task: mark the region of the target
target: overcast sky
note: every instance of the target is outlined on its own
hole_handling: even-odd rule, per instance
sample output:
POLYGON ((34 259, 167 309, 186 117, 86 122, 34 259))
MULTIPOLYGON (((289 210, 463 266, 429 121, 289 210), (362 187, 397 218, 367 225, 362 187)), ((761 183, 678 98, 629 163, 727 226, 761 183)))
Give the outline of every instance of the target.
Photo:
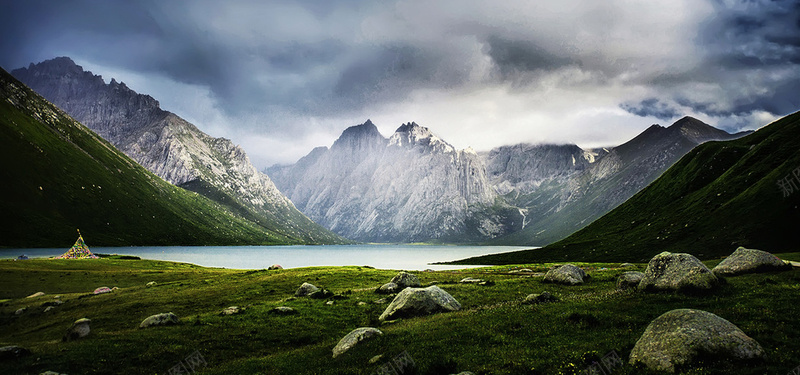
POLYGON ((159 100, 163 109, 177 113, 211 135, 229 138, 242 146, 259 169, 275 163, 292 163, 320 144, 329 146, 345 128, 371 119, 387 137, 404 122, 416 121, 458 148, 486 149, 512 143, 575 143, 586 148, 624 143, 653 123, 668 125, 687 114, 729 131, 758 128, 777 118, 800 109, 800 2, 779 0, 726 1, 686 0, 433 1, 324 0, 312 1, 0 1, 0 65, 7 71, 58 56, 66 56, 109 81, 112 77, 159 100))

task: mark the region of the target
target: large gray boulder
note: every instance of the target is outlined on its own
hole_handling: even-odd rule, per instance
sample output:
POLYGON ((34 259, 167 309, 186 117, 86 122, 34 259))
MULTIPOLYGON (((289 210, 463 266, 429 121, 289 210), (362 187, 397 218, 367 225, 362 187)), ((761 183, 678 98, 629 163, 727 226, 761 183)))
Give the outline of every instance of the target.
POLYGON ((87 318, 83 318, 75 321, 62 338, 62 341, 70 341, 82 338, 88 336, 90 332, 90 324, 91 320, 87 318))
POLYGON ((632 350, 630 356, 630 364, 642 363, 651 370, 673 372, 678 368, 693 363, 698 359, 711 357, 719 360, 730 359, 748 360, 763 357, 764 352, 761 346, 732 323, 710 312, 690 309, 676 309, 663 314, 651 322, 632 350))
POLYGON ((581 268, 571 264, 566 264, 554 269, 549 270, 546 274, 543 280, 545 282, 549 282, 568 285, 575 285, 584 283, 588 276, 581 268))
POLYGON ((644 276, 638 286, 639 290, 647 291, 670 290, 688 291, 699 290, 708 290, 718 285, 719 279, 698 259, 691 254, 683 253, 678 253, 662 252, 651 259, 644 273, 644 276))
POLYGON ((319 288, 312 284, 305 282, 295 291, 295 296, 300 297, 306 296, 319 291, 319 288))
POLYGON ((644 273, 636 271, 628 271, 620 275, 617 281, 617 289, 633 289, 637 288, 639 284, 644 277, 644 273))
POLYGON ((421 285, 416 275, 405 272, 401 272, 391 279, 390 283, 395 283, 401 289, 409 287, 417 287, 421 286, 421 285))
POLYGON ((383 334, 379 329, 368 327, 360 327, 362 328, 357 328, 350 332, 342 338, 332 350, 334 358, 342 354, 360 342, 366 340, 382 335, 383 334))
POLYGON ((456 311, 461 309, 461 304, 449 294, 437 286, 432 286, 425 288, 407 288, 400 292, 380 316, 379 320, 383 321, 392 319, 426 315, 439 312, 456 311))
POLYGON ((380 294, 391 294, 396 292, 400 289, 398 285, 392 282, 389 282, 376 289, 376 292, 380 294))
POLYGON ((147 318, 140 323, 140 328, 145 328, 155 326, 167 325, 171 325, 178 324, 179 319, 173 312, 167 312, 169 313, 164 313, 153 315, 147 318))
POLYGON ((790 270, 792 265, 785 262, 779 258, 768 252, 764 251, 739 247, 734 252, 711 270, 716 276, 733 276, 748 273, 764 272, 790 270))

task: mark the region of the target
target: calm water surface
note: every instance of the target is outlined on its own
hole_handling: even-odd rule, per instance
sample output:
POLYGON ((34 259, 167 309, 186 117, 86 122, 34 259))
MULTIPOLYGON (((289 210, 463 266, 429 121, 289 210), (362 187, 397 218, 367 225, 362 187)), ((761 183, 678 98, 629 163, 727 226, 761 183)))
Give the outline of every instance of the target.
MULTIPOLYGON (((367 265, 383 269, 422 270, 427 269, 438 270, 464 268, 468 266, 433 265, 429 263, 455 260, 469 257, 532 248, 509 246, 440 246, 418 245, 344 245, 322 246, 198 246, 146 247, 93 247, 89 244, 91 251, 95 253, 134 255, 146 259, 186 262, 208 267, 219 267, 241 269, 259 269, 266 268, 273 264, 279 264, 285 268, 321 266, 367 265)), ((50 257, 63 254, 69 247, 45 249, 8 249, 0 250, 0 259, 15 258, 23 253, 31 258, 50 257)))

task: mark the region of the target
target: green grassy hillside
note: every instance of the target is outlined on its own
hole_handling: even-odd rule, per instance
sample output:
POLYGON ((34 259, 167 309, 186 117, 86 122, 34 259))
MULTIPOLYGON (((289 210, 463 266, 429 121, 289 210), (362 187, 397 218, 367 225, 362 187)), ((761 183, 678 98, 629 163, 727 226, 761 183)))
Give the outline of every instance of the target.
POLYGON ((280 244, 301 243, 298 239, 264 229, 198 194, 173 186, 147 171, 90 130, 78 123, 5 72, 0 70, 0 173, 3 216, 0 220, 0 247, 69 247, 76 237, 76 228, 80 228, 89 243, 95 246, 160 245, 187 245, 280 244))
POLYGON ((650 185, 620 206, 573 235, 541 249, 499 254, 459 261, 463 264, 507 264, 528 262, 572 260, 595 261, 644 261, 661 251, 686 252, 705 258, 727 255, 740 245, 775 252, 796 251, 800 246, 797 230, 800 219, 800 176, 792 174, 800 170, 800 111, 781 119, 746 137, 730 141, 705 143, 695 148, 650 185), (796 188, 787 194, 778 186, 778 181, 789 176, 796 188))

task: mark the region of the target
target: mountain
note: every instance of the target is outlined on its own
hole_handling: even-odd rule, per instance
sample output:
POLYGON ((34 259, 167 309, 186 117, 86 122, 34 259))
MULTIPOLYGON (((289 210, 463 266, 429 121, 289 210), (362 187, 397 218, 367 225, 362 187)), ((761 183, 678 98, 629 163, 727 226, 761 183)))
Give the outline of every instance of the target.
POLYGON ((147 95, 139 94, 114 79, 107 85, 100 76, 84 70, 67 57, 60 57, 12 71, 14 76, 70 115, 100 135, 147 169, 174 185, 197 192, 224 205, 237 214, 259 225, 268 231, 279 233, 297 243, 341 243, 345 240, 321 227, 302 214, 274 185, 271 180, 252 165, 243 150, 227 139, 211 137, 178 116, 160 108, 159 102, 147 95))
POLYGON ((279 188, 287 194, 302 212, 329 229, 348 238, 370 242, 409 242, 432 241, 457 242, 476 241, 505 234, 521 223, 521 215, 513 207, 497 205, 497 195, 489 184, 483 164, 477 154, 470 149, 458 150, 432 133, 429 129, 412 122, 401 125, 389 138, 384 138, 370 120, 362 124, 346 129, 330 148, 318 148, 292 166, 272 166, 268 171, 279 188))
POLYGON ((98 246, 171 245, 288 244, 300 241, 281 232, 270 231, 232 212, 228 208, 197 194, 172 185, 145 169, 101 137, 73 119, 0 68, 0 143, 0 176, 4 182, 0 188, 2 215, 0 226, 0 247, 68 247, 74 240, 79 227, 89 243, 98 246))
POLYGON ((541 249, 499 254, 460 261, 461 264, 500 264, 557 261, 645 261, 661 251, 688 252, 702 258, 712 258, 727 255, 740 246, 776 252, 797 251, 797 224, 800 220, 800 143, 800 111, 781 119, 745 137, 730 141, 705 143, 695 148, 646 188, 618 207, 583 229, 564 239, 541 249))
MULTIPOLYGON (((684 117, 668 127, 653 125, 631 140, 619 146, 608 149, 582 151, 575 146, 570 149, 571 156, 561 155, 563 174, 549 173, 560 178, 542 183, 538 189, 525 189, 525 185, 509 190, 502 190, 505 198, 529 212, 525 229, 492 242, 496 244, 546 245, 565 237, 580 229, 627 200, 657 178, 668 168, 693 148, 704 142, 739 138, 747 133, 730 134, 690 117, 684 117), (574 159, 574 166, 564 163, 574 159)), ((524 168, 514 173, 506 173, 503 183, 519 179, 523 181, 539 181, 528 177, 532 168, 524 168)))

